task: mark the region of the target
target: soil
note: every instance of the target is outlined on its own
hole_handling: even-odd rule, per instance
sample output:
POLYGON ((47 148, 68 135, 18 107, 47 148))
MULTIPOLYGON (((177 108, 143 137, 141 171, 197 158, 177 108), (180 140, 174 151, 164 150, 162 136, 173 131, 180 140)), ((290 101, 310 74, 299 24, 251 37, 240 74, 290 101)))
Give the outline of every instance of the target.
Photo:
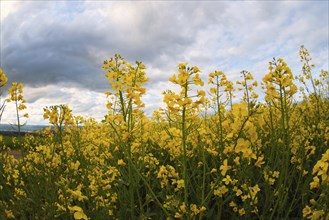
POLYGON ((4 151, 3 154, 8 154, 13 156, 17 159, 21 159, 24 155, 18 150, 11 150, 9 151, 4 151))

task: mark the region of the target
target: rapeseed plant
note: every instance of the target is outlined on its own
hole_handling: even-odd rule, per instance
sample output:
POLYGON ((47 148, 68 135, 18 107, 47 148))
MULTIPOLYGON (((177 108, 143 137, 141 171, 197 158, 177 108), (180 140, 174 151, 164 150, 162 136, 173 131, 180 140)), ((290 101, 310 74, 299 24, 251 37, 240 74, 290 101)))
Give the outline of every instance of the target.
MULTIPOLYGON (((27 123, 21 123, 21 116, 18 111, 22 111, 26 109, 27 108, 25 104, 26 102, 26 101, 23 96, 23 87, 22 83, 12 82, 12 84, 11 88, 8 89, 8 93, 10 96, 10 98, 7 98, 6 101, 9 102, 14 102, 16 111, 16 115, 17 123, 13 125, 16 126, 18 131, 19 137, 21 132, 21 127, 25 125, 27 123)), ((26 113, 22 116, 26 118, 30 117, 29 116, 28 113, 26 113)))
MULTIPOLYGON (((255 90, 258 85, 251 73, 245 70, 241 72, 242 79, 234 85, 222 71, 214 71, 208 76, 209 92, 203 90, 204 83, 199 68, 183 62, 177 66, 177 73, 168 80, 181 90, 177 92, 166 90, 162 99, 167 106, 154 112, 152 118, 145 117, 142 96, 146 93, 145 84, 148 80, 144 64, 140 62, 131 65, 118 54, 104 62, 103 70, 111 88, 105 93, 109 100, 105 105, 109 111, 102 122, 73 115, 69 107, 65 105, 45 107, 44 116, 55 129, 47 128, 35 135, 29 135, 24 138, 24 157, 17 159, 6 153, 0 153, 0 219, 203 219, 289 219, 294 218, 317 219, 328 219, 329 177, 328 171, 329 163, 329 130, 328 71, 323 71, 318 75, 312 73, 313 66, 308 52, 303 46, 300 52, 302 63, 302 74, 298 79, 305 89, 298 89, 294 75, 284 59, 273 59, 269 64, 269 69, 261 84, 265 94, 265 101, 260 100, 255 90), (235 90, 243 91, 240 101, 233 103, 235 90), (302 92, 302 100, 296 103, 295 98, 298 92, 302 92)), ((0 73, 0 86, 8 80, 0 73)), ((7 150, 3 143, 0 138, 1 150, 7 150)))

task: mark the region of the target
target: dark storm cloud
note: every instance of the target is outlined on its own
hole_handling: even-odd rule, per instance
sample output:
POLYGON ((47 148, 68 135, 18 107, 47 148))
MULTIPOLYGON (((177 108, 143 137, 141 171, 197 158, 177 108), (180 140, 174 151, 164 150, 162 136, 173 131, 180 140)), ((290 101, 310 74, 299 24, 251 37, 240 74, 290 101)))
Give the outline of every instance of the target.
POLYGON ((92 54, 89 53, 89 47, 93 45, 97 46, 97 38, 95 34, 87 32, 84 28, 68 23, 57 20, 55 14, 51 14, 51 9, 46 8, 41 4, 32 2, 6 18, 3 22, 2 45, 2 56, 3 66, 9 78, 13 81, 21 81, 28 85, 37 87, 42 85, 53 84, 64 82, 70 82, 82 85, 86 83, 92 88, 92 85, 88 79, 92 74, 102 76, 99 68, 96 63, 91 63, 92 54), (40 10, 36 10, 35 6, 41 6, 40 10))

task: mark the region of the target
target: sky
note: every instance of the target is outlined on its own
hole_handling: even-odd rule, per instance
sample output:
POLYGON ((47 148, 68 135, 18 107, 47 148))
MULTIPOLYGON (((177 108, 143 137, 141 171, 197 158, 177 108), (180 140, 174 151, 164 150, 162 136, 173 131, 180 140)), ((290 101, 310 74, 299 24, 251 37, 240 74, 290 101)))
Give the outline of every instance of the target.
MULTIPOLYGON (((120 54, 129 62, 142 61, 146 67, 146 72, 151 81, 146 84, 147 92, 143 98, 146 114, 151 115, 153 111, 164 105, 162 92, 176 87, 167 80, 177 72, 177 65, 182 62, 188 62, 190 66, 198 66, 202 72, 201 77, 207 81, 207 75, 216 70, 224 71, 230 80, 235 81, 241 79, 240 74, 242 70, 250 71, 259 82, 267 72, 268 62, 275 58, 284 58, 296 76, 302 72, 298 54, 300 46, 304 45, 309 51, 316 66, 314 75, 322 69, 328 70, 329 56, 329 8, 328 1, 259 1, 106 1, 17 1, 1 0, 0 5, 1 21, 0 38, 0 65, 9 80, 8 85, 2 89, 2 101, 7 97, 6 92, 13 81, 22 82, 24 86, 23 91, 29 115, 28 124, 48 124, 43 118, 43 108, 50 105, 66 104, 72 109, 74 114, 101 120, 107 112, 106 107, 107 100, 104 93, 110 89, 102 68, 103 62, 116 54, 120 54)), ((8 102, 0 123, 15 123, 16 118, 14 104, 8 102)))

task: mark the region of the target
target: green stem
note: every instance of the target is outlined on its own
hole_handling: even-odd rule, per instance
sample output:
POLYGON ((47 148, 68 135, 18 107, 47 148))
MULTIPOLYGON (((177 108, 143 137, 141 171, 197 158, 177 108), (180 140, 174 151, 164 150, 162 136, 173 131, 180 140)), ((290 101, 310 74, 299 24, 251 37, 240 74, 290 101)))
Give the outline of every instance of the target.
MULTIPOLYGON (((184 201, 186 206, 186 208, 187 206, 189 211, 188 196, 188 184, 187 165, 187 158, 186 141, 187 137, 186 130, 186 107, 184 104, 182 112, 182 120, 181 124, 182 128, 182 138, 183 156, 183 168, 184 186, 184 201)), ((186 82, 184 86, 184 98, 187 98, 188 83, 186 82)), ((189 213, 188 212, 188 217, 190 217, 189 213)))
POLYGON ((155 194, 152 188, 144 177, 137 169, 133 163, 132 166, 143 181, 149 190, 153 198, 158 204, 161 209, 162 209, 166 216, 170 216, 170 215, 167 211, 163 206, 161 202, 160 202, 158 198, 155 194))
POLYGON ((17 121, 18 135, 20 138, 21 130, 20 121, 18 108, 18 104, 17 97, 15 101, 16 109, 17 121))
POLYGON ((245 76, 246 72, 246 71, 241 72, 243 73, 245 85, 246 94, 246 98, 248 110, 248 113, 250 113, 250 101, 248 89, 248 83, 247 85, 246 74, 245 76))
MULTIPOLYGON (((203 168, 203 172, 202 185, 201 200, 201 204, 205 203, 204 202, 205 196, 206 178, 206 165, 205 150, 206 149, 202 148, 202 152, 203 168)), ((202 211, 200 214, 199 220, 200 219, 202 219, 203 213, 202 211)))
POLYGON ((218 75, 216 78, 217 91, 216 98, 217 105, 217 109, 219 120, 219 126, 218 133, 220 134, 218 134, 220 138, 220 151, 223 155, 224 142, 223 144, 223 136, 222 119, 221 108, 220 103, 221 105, 219 98, 219 86, 218 75))
POLYGON ((187 158, 186 141, 186 131, 185 124, 186 110, 184 106, 182 114, 182 137, 183 155, 183 173, 185 186, 184 189, 184 201, 187 206, 188 198, 187 181, 187 158))

